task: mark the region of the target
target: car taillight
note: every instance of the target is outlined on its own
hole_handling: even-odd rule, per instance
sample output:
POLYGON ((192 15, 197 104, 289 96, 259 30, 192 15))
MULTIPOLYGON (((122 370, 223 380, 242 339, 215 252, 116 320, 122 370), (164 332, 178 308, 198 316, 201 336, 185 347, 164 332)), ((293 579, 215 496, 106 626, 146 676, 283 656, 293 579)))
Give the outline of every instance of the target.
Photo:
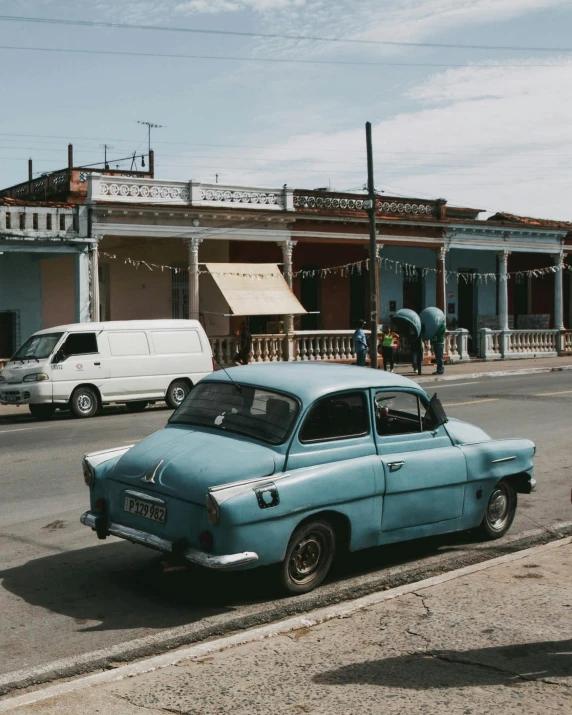
POLYGON ((92 486, 95 480, 95 476, 94 471, 88 461, 84 458, 82 461, 82 469, 85 483, 88 487, 92 486))
POLYGON ((206 497, 207 516, 209 523, 214 525, 218 525, 220 519, 220 515, 219 504, 211 493, 208 493, 206 497))
POLYGON ((213 543, 213 537, 211 533, 207 531, 203 531, 199 536, 199 542, 203 549, 208 552, 212 551, 213 543))
POLYGON ((107 509, 107 505, 105 500, 103 499, 98 499, 94 504, 94 509, 100 512, 105 513, 107 509))

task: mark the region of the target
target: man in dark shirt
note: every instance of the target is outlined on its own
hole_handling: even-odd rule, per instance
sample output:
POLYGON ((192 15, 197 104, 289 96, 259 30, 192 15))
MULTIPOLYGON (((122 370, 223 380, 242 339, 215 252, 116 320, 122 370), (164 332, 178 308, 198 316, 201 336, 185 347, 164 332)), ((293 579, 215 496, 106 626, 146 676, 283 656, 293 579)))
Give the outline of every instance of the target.
POLYGON ((248 328, 248 323, 246 319, 241 322, 240 339, 240 347, 233 359, 235 363, 246 365, 249 363, 252 349, 252 336, 248 328))

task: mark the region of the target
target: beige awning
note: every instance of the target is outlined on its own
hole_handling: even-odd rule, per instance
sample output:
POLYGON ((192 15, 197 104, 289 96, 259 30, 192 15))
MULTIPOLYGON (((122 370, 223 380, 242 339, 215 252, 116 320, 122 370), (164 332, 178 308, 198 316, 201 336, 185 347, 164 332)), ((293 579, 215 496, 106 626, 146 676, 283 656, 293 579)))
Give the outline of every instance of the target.
POLYGON ((241 316, 303 314, 307 312, 299 302, 286 282, 277 264, 223 263, 205 263, 206 267, 226 300, 232 313, 241 316))

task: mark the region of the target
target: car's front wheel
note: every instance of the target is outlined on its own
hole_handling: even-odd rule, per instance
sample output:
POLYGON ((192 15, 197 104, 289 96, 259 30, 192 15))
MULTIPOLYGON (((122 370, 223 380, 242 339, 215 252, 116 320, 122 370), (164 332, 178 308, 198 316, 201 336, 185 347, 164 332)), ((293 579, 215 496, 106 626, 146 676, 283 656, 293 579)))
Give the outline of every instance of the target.
POLYGON ((487 540, 492 540, 500 538, 506 534, 512 524, 515 516, 517 505, 517 494, 512 484, 507 480, 502 480, 494 486, 491 494, 481 523, 479 529, 480 535, 487 540))
POLYGON ((280 576, 281 587, 288 593, 294 595, 306 593, 317 587, 324 580, 328 573, 334 557, 336 541, 335 533, 331 525, 327 521, 317 520, 300 525, 294 532, 288 546, 285 559, 281 565, 280 576))

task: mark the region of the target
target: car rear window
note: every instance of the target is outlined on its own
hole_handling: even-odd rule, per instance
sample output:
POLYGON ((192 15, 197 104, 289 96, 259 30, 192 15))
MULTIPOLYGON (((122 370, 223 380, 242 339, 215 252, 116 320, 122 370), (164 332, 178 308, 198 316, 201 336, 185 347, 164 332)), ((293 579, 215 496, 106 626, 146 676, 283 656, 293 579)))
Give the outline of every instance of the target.
POLYGON ((298 404, 296 400, 283 394, 260 388, 232 383, 208 382, 203 381, 196 386, 169 420, 170 423, 201 426, 242 435, 273 444, 279 444, 285 441, 298 413, 298 404))

